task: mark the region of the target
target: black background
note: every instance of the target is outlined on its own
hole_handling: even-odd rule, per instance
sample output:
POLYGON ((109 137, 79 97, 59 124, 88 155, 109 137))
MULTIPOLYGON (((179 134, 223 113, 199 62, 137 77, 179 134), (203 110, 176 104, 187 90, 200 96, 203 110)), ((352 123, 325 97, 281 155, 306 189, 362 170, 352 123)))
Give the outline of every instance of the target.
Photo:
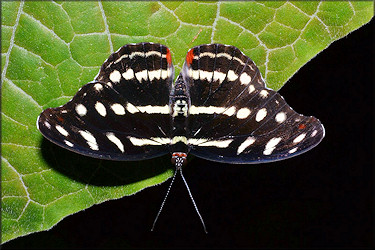
POLYGON ((321 120, 326 130, 326 136, 316 148, 300 156, 280 162, 257 165, 226 165, 195 158, 184 168, 184 173, 207 227, 209 234, 205 234, 181 178, 177 178, 154 232, 149 231, 170 182, 146 189, 132 196, 100 204, 66 218, 50 230, 15 239, 3 245, 3 249, 20 248, 84 248, 219 247, 372 247, 374 242, 373 229, 373 145, 374 125, 373 121, 374 47, 374 21, 367 25, 334 43, 304 66, 280 91, 290 106, 300 113, 307 115, 313 115, 321 120))

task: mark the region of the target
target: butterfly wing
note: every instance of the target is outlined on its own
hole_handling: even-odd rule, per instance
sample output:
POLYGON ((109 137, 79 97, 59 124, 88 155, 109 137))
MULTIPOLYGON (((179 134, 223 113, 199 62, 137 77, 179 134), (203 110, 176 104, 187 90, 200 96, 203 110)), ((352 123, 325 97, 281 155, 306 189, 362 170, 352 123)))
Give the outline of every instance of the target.
POLYGON ((215 161, 233 163, 255 163, 282 160, 302 153, 316 146, 324 136, 324 128, 318 119, 301 115, 293 110, 278 93, 266 87, 259 71, 254 62, 235 47, 218 44, 196 46, 188 52, 181 76, 190 88, 191 103, 188 121, 189 127, 188 141, 192 154, 199 157, 215 161))
POLYGON ((98 75, 94 81, 83 86, 70 101, 61 107, 45 109, 38 118, 37 123, 38 128, 47 139, 60 146, 81 154, 97 158, 116 160, 138 160, 152 158, 168 153, 168 140, 170 131, 169 100, 169 91, 173 78, 173 69, 169 49, 163 45, 150 43, 124 45, 105 61, 98 75))

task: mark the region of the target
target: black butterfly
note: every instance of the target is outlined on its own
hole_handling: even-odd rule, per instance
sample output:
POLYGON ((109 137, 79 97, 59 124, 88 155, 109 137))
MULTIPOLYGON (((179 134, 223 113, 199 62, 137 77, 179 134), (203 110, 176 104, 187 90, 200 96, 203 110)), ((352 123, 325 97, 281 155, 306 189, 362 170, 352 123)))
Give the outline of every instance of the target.
POLYGON ((248 164, 275 161, 289 158, 309 150, 318 144, 324 138, 324 128, 318 119, 301 115, 295 112, 278 93, 266 87, 258 69, 252 60, 235 47, 221 44, 209 44, 197 46, 189 50, 181 72, 174 83, 174 72, 169 49, 164 45, 152 43, 126 44, 105 61, 94 81, 83 86, 69 102, 62 106, 44 110, 38 118, 37 125, 44 137, 60 146, 80 154, 108 160, 131 161, 148 159, 171 153, 173 163, 176 167, 176 171, 158 214, 159 215, 177 172, 180 172, 204 227, 204 223, 192 197, 181 170, 188 153, 208 160, 238 164, 248 164))

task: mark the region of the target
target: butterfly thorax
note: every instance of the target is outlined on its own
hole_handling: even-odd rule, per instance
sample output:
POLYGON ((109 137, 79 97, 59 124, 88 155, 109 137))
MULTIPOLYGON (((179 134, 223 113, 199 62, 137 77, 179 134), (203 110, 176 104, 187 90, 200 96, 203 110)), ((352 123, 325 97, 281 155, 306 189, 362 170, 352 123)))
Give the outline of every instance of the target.
POLYGON ((188 94, 187 87, 181 76, 180 75, 175 83, 172 87, 170 95, 170 106, 172 114, 171 119, 171 138, 170 151, 174 156, 174 153, 182 154, 182 153, 186 155, 189 151, 187 140, 188 114, 189 114, 190 98, 188 94))

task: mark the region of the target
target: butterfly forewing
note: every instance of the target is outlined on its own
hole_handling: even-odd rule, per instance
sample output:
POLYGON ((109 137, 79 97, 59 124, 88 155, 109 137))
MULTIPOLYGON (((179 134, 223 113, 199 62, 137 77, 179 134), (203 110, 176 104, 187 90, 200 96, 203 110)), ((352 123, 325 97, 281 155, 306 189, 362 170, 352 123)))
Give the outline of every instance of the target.
POLYGON ((169 89, 173 79, 173 69, 169 49, 165 46, 159 44, 147 43, 127 45, 122 47, 116 52, 112 54, 102 66, 96 80, 102 82, 110 82, 113 88, 126 98, 130 102, 136 106, 140 105, 151 104, 157 106, 168 104, 169 100, 169 89), (122 83, 126 80, 126 85, 122 83))
POLYGON ((300 115, 293 110, 278 93, 270 89, 266 88, 259 71, 254 62, 235 47, 217 44, 197 46, 189 51, 184 66, 183 77, 190 88, 190 93, 201 93, 196 96, 191 95, 191 106, 188 120, 189 128, 189 141, 192 154, 207 159, 232 163, 251 163, 273 161, 288 158, 310 149, 319 143, 324 135, 324 129, 319 120, 314 118, 300 115), (205 65, 211 65, 212 75, 208 76, 205 65))
POLYGON ((168 138, 170 133, 169 96, 169 91, 173 78, 173 69, 168 48, 159 44, 144 43, 133 45, 125 45, 110 56, 103 65, 95 81, 87 84, 81 88, 71 101, 60 107, 46 110, 38 117, 38 127, 45 137, 57 144, 78 153, 99 158, 118 160, 140 160, 158 156, 168 152, 168 138))
POLYGON ((164 131, 165 135, 168 135, 170 128, 170 119, 168 115, 169 94, 174 75, 174 71, 169 50, 166 46, 160 44, 148 43, 142 43, 138 44, 132 44, 123 46, 116 52, 111 55, 107 61, 103 64, 96 80, 100 81, 109 82, 114 89, 134 106, 139 107, 139 111, 147 111, 164 131))
MULTIPOLYGON (((247 86, 241 83, 238 75, 247 74, 249 79, 254 77, 257 73, 256 71, 251 71, 247 63, 253 63, 236 48, 232 46, 227 46, 215 44, 212 45, 204 45, 191 49, 188 54, 187 61, 182 72, 186 73, 184 77, 186 83, 190 86, 191 98, 191 104, 189 122, 189 126, 192 135, 204 137, 206 133, 219 132, 223 131, 215 131, 209 123, 216 123, 211 117, 216 117, 219 113, 226 115, 228 119, 235 113, 235 106, 244 96, 243 92, 245 92, 247 86), (208 72, 205 65, 211 65, 210 74, 208 72)), ((241 120, 234 120, 239 122, 241 120)), ((222 125, 229 125, 227 123, 222 125)))

